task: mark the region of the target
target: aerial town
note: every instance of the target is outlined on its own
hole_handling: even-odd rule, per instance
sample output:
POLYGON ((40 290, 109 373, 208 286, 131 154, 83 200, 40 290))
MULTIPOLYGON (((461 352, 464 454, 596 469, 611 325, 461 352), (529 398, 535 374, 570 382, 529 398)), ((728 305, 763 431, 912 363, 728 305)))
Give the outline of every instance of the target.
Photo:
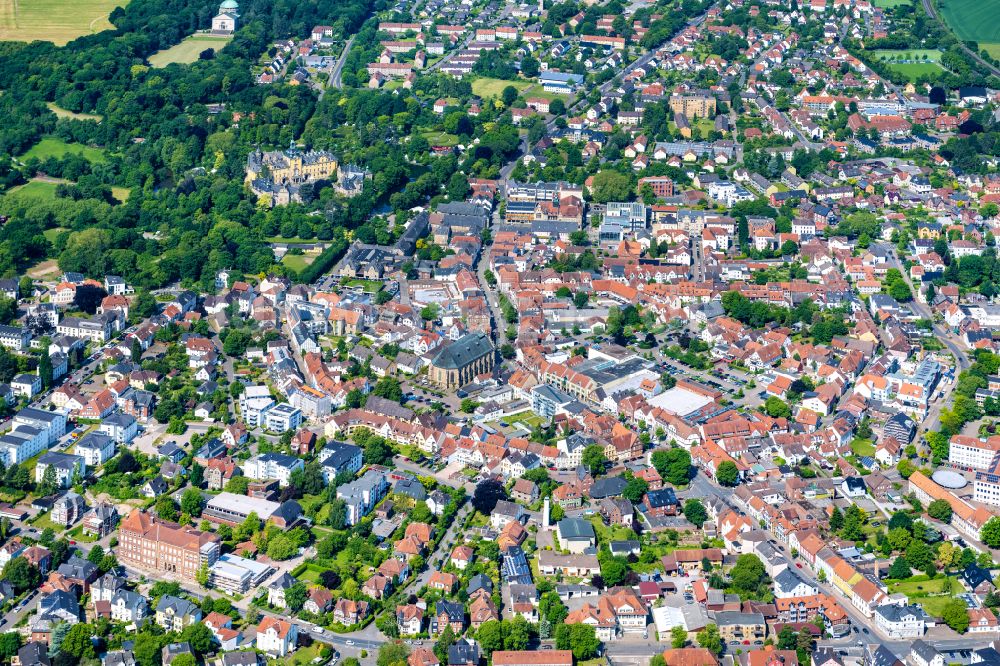
POLYGON ((41 35, 28 32, 30 8, 0 3, 0 161, 0 664, 40 666, 1000 666, 1000 19, 989 3, 946 0, 321 0, 304 4, 131 0, 71 35, 55 9, 41 35))

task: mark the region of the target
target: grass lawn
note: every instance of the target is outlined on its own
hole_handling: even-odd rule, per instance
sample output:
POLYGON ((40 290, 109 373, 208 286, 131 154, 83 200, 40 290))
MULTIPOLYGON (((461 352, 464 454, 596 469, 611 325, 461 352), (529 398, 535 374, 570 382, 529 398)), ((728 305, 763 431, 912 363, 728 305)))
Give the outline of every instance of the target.
POLYGON ((526 98, 534 97, 543 98, 548 100, 561 99, 565 101, 570 95, 549 92, 544 90, 542 85, 539 83, 533 83, 521 91, 521 94, 526 98))
POLYGON ((851 443, 852 451, 858 456, 874 456, 875 450, 873 442, 869 439, 855 438, 851 443))
POLYGON ((23 161, 33 158, 43 160, 53 157, 60 158, 69 154, 78 154, 92 162, 105 162, 105 153, 103 149, 75 143, 69 143, 54 137, 47 137, 42 139, 25 153, 18 158, 23 161))
POLYGON ((879 60, 909 62, 939 62, 941 55, 941 51, 934 49, 899 49, 895 50, 887 49, 874 50, 869 52, 873 57, 879 60))
POLYGON ((68 535, 71 539, 88 543, 92 543, 97 541, 97 539, 93 534, 84 534, 82 525, 78 525, 77 527, 69 531, 68 535))
POLYGON ((473 94, 484 99, 490 97, 500 97, 504 89, 508 86, 512 86, 517 89, 519 93, 532 87, 532 82, 524 80, 519 80, 511 81, 485 77, 474 80, 471 85, 473 94))
POLYGON ((51 102, 46 105, 58 117, 79 120, 93 120, 99 122, 102 120, 102 116, 95 114, 79 113, 70 111, 62 108, 51 102))
POLYGON ((444 132, 432 131, 427 131, 422 133, 422 136, 427 139, 427 140, 431 146, 437 146, 452 147, 458 145, 458 136, 444 132))
POLYGON ((503 419, 507 423, 512 426, 519 423, 530 429, 534 427, 543 425, 545 421, 542 417, 529 410, 512 415, 503 419))
POLYGON ((113 27, 107 18, 114 7, 128 5, 128 0, 0 0, 0 40, 25 41, 43 40, 62 45, 80 36, 96 33, 113 27))
POLYGON ((305 563, 307 564, 301 565, 292 571, 292 575, 297 579, 311 583, 318 583, 320 575, 329 568, 310 563, 305 563))
POLYGON ((908 580, 890 584, 890 593, 902 593, 907 595, 911 602, 917 603, 929 614, 936 617, 940 617, 945 606, 956 595, 966 591, 961 583, 954 577, 941 578, 929 581, 918 576, 917 580, 908 580))
POLYGON ((919 606, 921 606, 928 615, 940 618, 942 615, 945 607, 952 601, 953 597, 949 596, 936 596, 938 597, 919 598, 915 600, 919 606))
POLYGON ((53 522, 50 517, 50 512, 45 512, 47 513, 41 514, 29 522, 37 529, 43 531, 47 528, 50 528, 57 533, 62 532, 66 527, 53 522))
POLYGON ((908 0, 874 0, 874 5, 879 8, 889 8, 894 7, 899 5, 903 5, 910 4, 908 0))
POLYGON ((297 650, 293 654, 282 659, 274 659, 268 660, 268 664, 283 664, 287 666, 305 666, 312 663, 321 653, 325 646, 323 643, 317 641, 308 647, 304 647, 297 650))
MULTIPOLYGON (((33 180, 24 185, 13 188, 8 192, 6 196, 28 199, 54 199, 57 183, 46 182, 37 180, 33 180)), ((47 230, 46 233, 54 230, 47 230)))
POLYGON ((112 196, 118 201, 123 203, 127 201, 130 195, 130 189, 122 187, 112 186, 111 188, 112 192, 112 196))
POLYGON ((911 80, 915 80, 920 77, 926 75, 937 75, 943 73, 944 69, 939 65, 935 63, 914 63, 898 64, 894 63, 889 65, 890 68, 902 74, 911 80))
POLYGON ((586 517, 593 526, 597 537, 598 545, 606 544, 614 540, 624 540, 634 538, 635 533, 631 530, 627 528, 619 526, 610 527, 605 525, 600 515, 595 515, 597 514, 586 517))
POLYGON ((341 286, 350 287, 361 287, 362 289, 371 293, 376 293, 383 288, 383 284, 378 281, 368 280, 356 278, 346 278, 340 281, 341 286))
POLYGON ((979 45, 980 50, 986 50, 992 57, 996 58, 1000 58, 1000 43, 996 42, 990 43, 982 43, 982 41, 979 45))
POLYGON ((285 244, 314 244, 318 242, 322 242, 314 238, 313 239, 309 239, 297 237, 293 237, 285 238, 281 236, 273 236, 265 239, 268 243, 285 244))
POLYGON ((59 235, 60 234, 68 229, 60 227, 55 228, 47 229, 43 231, 43 235, 50 243, 54 243, 59 235))
POLYGON ((301 272, 303 270, 313 262, 314 256, 286 254, 282 259, 283 265, 297 272, 301 272))
POLYGON ((923 75, 941 74, 944 70, 939 64, 941 51, 933 49, 918 49, 906 50, 900 49, 898 50, 874 50, 869 52, 870 56, 875 60, 885 63, 892 69, 904 75, 909 79, 914 80, 923 75))
POLYGON ((1000 21, 997 21, 997 4, 993 2, 984 2, 980 0, 936 0, 935 4, 942 17, 956 34, 960 40, 966 41, 971 40, 979 42, 1000 42, 1000 21))
POLYGON ((181 42, 167 49, 159 51, 148 58, 149 63, 154 67, 161 68, 173 64, 189 64, 197 61, 199 54, 207 49, 218 50, 227 45, 232 38, 223 36, 216 36, 204 34, 195 34, 186 38, 181 42))

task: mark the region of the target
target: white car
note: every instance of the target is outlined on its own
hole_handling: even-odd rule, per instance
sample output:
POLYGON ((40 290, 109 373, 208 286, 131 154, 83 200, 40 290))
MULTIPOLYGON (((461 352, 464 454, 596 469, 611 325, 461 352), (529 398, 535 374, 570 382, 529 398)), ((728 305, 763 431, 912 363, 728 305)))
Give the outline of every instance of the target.
POLYGON ((353 640, 349 639, 345 641, 346 645, 351 646, 352 646, 356 643, 353 640))

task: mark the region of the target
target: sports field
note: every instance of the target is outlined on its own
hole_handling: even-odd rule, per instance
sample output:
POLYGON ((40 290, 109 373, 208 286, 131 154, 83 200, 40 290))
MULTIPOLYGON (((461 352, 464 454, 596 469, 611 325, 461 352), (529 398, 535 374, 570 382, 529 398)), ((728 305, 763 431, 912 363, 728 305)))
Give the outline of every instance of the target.
POLYGON ((1000 42, 1000 23, 997 19, 1000 4, 995 0, 936 0, 935 5, 940 15, 948 24, 960 40, 966 41, 970 40, 982 43, 993 43, 1000 42))
POLYGON ((874 50, 870 52, 873 59, 885 63, 892 69, 901 73, 911 80, 915 80, 922 75, 935 75, 944 72, 943 68, 938 64, 941 56, 941 51, 930 49, 912 49, 910 50, 874 50))
POLYGON ((115 7, 127 4, 127 0, 0 0, 0 40, 26 41, 43 40, 62 45, 78 37, 113 28, 107 17, 115 7))
POLYGON ((941 66, 935 63, 910 63, 906 64, 889 64, 890 68, 895 70, 906 76, 909 80, 914 81, 921 76, 926 75, 932 76, 940 74, 944 71, 941 66))
POLYGON ((222 48, 231 41, 231 37, 223 37, 204 34, 195 34, 185 38, 182 42, 167 49, 159 51, 148 58, 150 64, 154 67, 161 68, 171 64, 189 64, 197 61, 199 54, 207 49, 218 50, 222 48))
POLYGON ((47 137, 42 139, 25 153, 18 158, 22 161, 26 161, 32 158, 43 160, 53 157, 62 157, 68 154, 78 154, 92 162, 105 162, 105 153, 103 149, 76 143, 68 143, 60 139, 52 137, 47 137))

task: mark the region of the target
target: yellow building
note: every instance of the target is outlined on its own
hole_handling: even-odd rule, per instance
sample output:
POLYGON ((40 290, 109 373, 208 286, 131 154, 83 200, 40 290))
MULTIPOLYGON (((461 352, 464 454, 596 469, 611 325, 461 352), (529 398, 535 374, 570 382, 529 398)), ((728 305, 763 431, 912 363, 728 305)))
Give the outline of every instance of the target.
POLYGON ((716 115, 716 100, 714 96, 707 94, 697 93, 699 94, 678 94, 672 95, 669 99, 669 104, 671 111, 675 114, 683 114, 688 119, 703 117, 712 118, 716 115))
POLYGON ((250 183, 259 179, 266 179, 276 184, 300 183, 306 181, 329 178, 337 173, 338 161, 334 155, 326 151, 302 151, 293 145, 288 150, 268 152, 254 151, 247 157, 246 182, 250 183))

